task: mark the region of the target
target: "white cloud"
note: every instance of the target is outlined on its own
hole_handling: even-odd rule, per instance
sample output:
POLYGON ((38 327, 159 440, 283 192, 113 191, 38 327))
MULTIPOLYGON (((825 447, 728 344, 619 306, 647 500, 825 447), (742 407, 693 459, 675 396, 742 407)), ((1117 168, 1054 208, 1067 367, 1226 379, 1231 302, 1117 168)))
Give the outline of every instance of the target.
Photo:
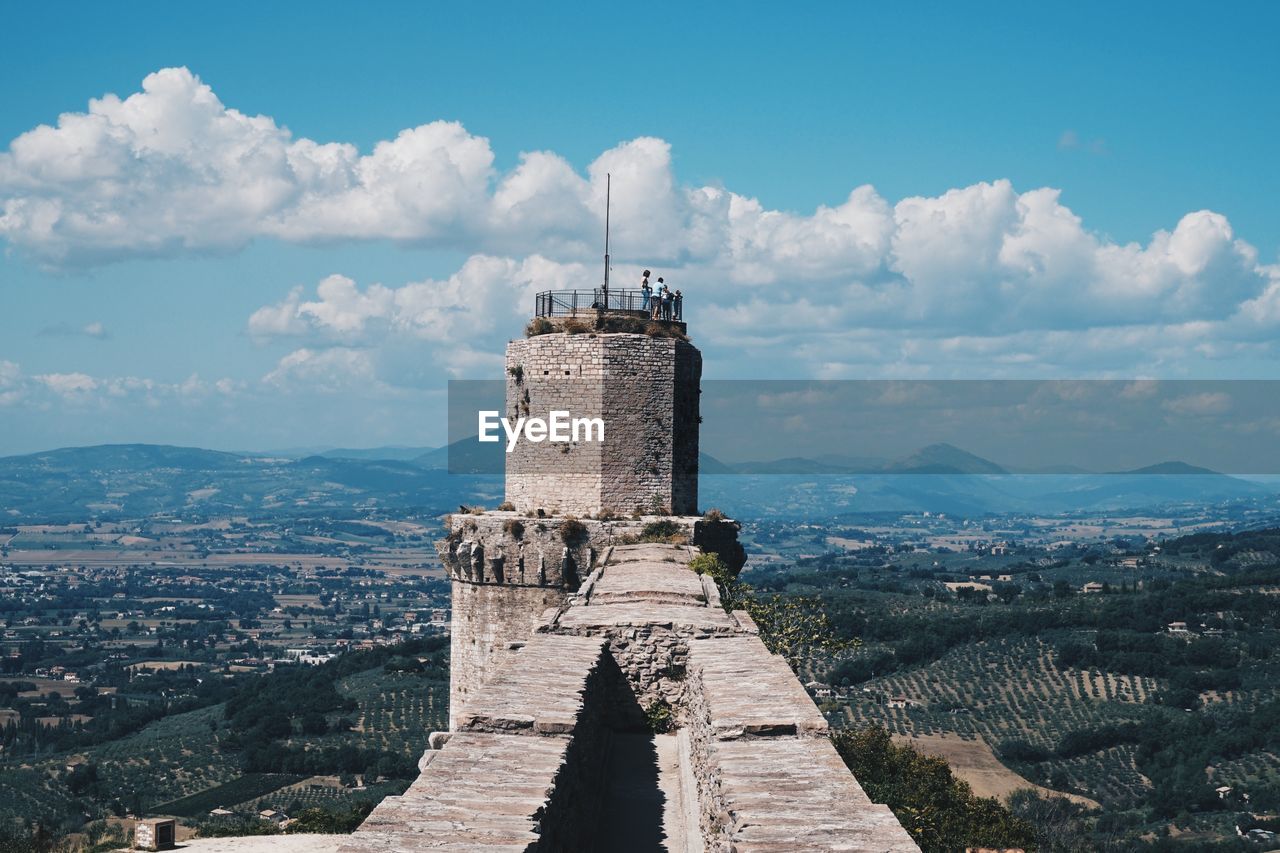
MULTIPOLYGON (((463 375, 479 368, 494 368, 501 340, 524 324, 533 303, 533 294, 538 290, 571 288, 588 280, 586 270, 578 264, 561 264, 536 255, 522 261, 479 255, 472 257, 453 275, 441 280, 427 279, 392 288, 376 283, 362 289, 349 277, 333 274, 318 282, 314 299, 305 299, 303 288, 295 287, 283 301, 256 310, 248 320, 249 334, 259 341, 288 337, 306 339, 310 346, 290 355, 298 362, 279 365, 267 381, 324 377, 310 370, 328 347, 372 346, 393 339, 414 343, 413 353, 388 353, 385 346, 377 350, 378 369, 403 375, 410 372, 395 362, 410 358, 442 365, 453 375, 463 375)), ((348 355, 328 358, 354 360, 360 352, 371 369, 375 361, 374 354, 347 348, 348 355)))
MULTIPOLYGON (((1271 356, 1280 324, 1280 265, 1265 265, 1221 213, 1194 210, 1143 243, 1119 244, 1089 229, 1052 188, 1016 189, 1005 179, 889 202, 869 186, 856 187, 841 204, 803 213, 768 209, 755 198, 720 186, 683 186, 675 177, 669 143, 649 136, 621 142, 580 170, 552 151, 528 152, 505 174, 495 168, 490 142, 454 122, 434 122, 405 130, 364 153, 351 144, 297 138, 269 116, 249 116, 222 104, 212 90, 184 67, 149 74, 140 91, 122 99, 111 94, 18 137, 0 157, 0 234, 16 249, 50 266, 90 265, 119 258, 236 249, 259 237, 302 243, 373 239, 446 246, 471 256, 455 274, 443 279, 379 285, 336 274, 252 313, 247 326, 256 340, 294 338, 298 361, 276 365, 272 381, 325 381, 326 369, 421 385, 411 362, 429 359, 454 375, 492 366, 497 348, 527 318, 535 290, 592 286, 597 280, 606 173, 613 174, 614 280, 631 287, 643 263, 684 291, 695 332, 734 363, 826 376, 923 371, 1176 373, 1190 358, 1212 363, 1271 356)), ((1089 148, 1080 134, 1068 131, 1059 142, 1065 148, 1089 148)))
POLYGON ((170 382, 135 376, 96 376, 82 371, 60 372, 26 375, 15 362, 0 360, 0 406, 20 404, 47 411, 54 402, 74 404, 78 407, 91 406, 103 407, 115 404, 126 407, 137 405, 157 406, 163 401, 185 404, 205 399, 216 393, 225 399, 243 392, 246 384, 225 378, 209 383, 195 373, 180 382, 170 382))
POLYGON ((286 391, 301 390, 331 392, 339 391, 368 390, 380 385, 375 376, 373 359, 367 351, 351 348, 338 347, 322 350, 298 349, 281 358, 275 368, 262 379, 265 384, 286 391))
POLYGON ((97 380, 86 374, 78 372, 72 373, 58 373, 44 374, 36 376, 36 380, 58 395, 68 399, 79 399, 100 388, 97 380))
POLYGON ((1173 398, 1162 403, 1163 408, 1174 414, 1181 415, 1214 415, 1223 413, 1231 408, 1232 402, 1230 395, 1222 392, 1203 392, 1173 398))
POLYGON ((21 366, 14 362, 0 359, 0 406, 7 406, 15 404, 22 398, 24 393, 21 366))
MULTIPOLYGON (((297 138, 268 116, 248 116, 222 104, 210 88, 184 67, 153 72, 127 99, 111 95, 16 138, 0 157, 0 230, 11 245, 50 265, 92 264, 121 257, 235 249, 260 236, 299 242, 380 239, 442 245, 467 252, 518 257, 536 253, 560 262, 582 262, 599 252, 606 173, 612 173, 615 259, 706 272, 739 287, 839 283, 867 288, 860 301, 872 300, 894 320, 1008 323, 1114 324, 1220 314, 1260 295, 1277 277, 1259 267, 1254 249, 1235 238, 1225 217, 1208 211, 1189 213, 1172 232, 1158 231, 1147 246, 1115 244, 1090 232, 1051 188, 1018 192, 1004 179, 890 204, 868 185, 854 189, 843 203, 805 215, 766 208, 754 198, 723 188, 682 186, 675 180, 669 144, 643 136, 603 152, 581 173, 554 152, 530 152, 507 174, 497 172, 489 142, 453 122, 438 121, 405 130, 363 155, 354 145, 297 138)), ((288 311, 273 319, 266 311, 254 322, 274 334, 299 332, 288 311)), ((387 309, 366 306, 374 317, 387 309)))
POLYGON ((1083 150, 1092 154, 1103 155, 1107 153, 1107 148, 1105 140, 1101 138, 1097 138, 1087 141, 1081 138, 1080 134, 1075 129, 1068 129, 1063 131, 1058 140, 1058 150, 1067 151, 1083 150))
POLYGON ((42 328, 38 334, 47 337, 70 337, 79 336, 102 340, 110 338, 110 334, 102 323, 98 321, 90 322, 79 327, 63 321, 42 328))

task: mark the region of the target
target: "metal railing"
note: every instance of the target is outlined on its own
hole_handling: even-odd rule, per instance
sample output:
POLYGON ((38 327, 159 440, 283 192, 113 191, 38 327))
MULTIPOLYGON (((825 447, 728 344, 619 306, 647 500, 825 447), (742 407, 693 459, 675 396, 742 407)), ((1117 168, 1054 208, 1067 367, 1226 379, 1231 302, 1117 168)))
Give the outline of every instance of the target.
MULTIPOLYGON (((598 310, 629 312, 651 315, 655 305, 659 301, 656 291, 647 296, 640 290, 618 290, 610 288, 606 295, 602 287, 588 290, 543 291, 536 294, 535 317, 572 316, 598 310)), ((682 320, 683 298, 670 300, 670 313, 659 313, 659 319, 682 320)))

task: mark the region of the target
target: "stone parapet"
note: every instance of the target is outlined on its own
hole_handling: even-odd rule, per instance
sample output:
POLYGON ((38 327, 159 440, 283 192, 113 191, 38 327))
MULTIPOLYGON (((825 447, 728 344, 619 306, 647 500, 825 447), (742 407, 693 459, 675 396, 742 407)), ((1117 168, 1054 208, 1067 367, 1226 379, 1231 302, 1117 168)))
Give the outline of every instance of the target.
POLYGON ((538 848, 541 827, 537 817, 544 812, 555 791, 556 780, 566 762, 570 744, 568 738, 534 738, 486 733, 460 733, 453 735, 419 778, 400 796, 383 799, 338 853, 398 853, 402 851, 521 851, 538 848))
POLYGON ((711 780, 700 796, 709 815, 703 826, 706 849, 715 853, 749 853, 771 851, 859 851, 870 853, 918 853, 919 848, 887 807, 871 802, 827 738, 776 737, 715 742, 701 769, 695 761, 695 776, 711 780))
MULTIPOLYGON (((717 553, 734 574, 745 564, 745 554, 736 538, 741 525, 730 519, 709 520, 700 516, 667 516, 645 515, 636 518, 604 519, 557 515, 540 516, 508 510, 480 510, 450 514, 445 518, 446 535, 435 547, 451 580, 473 584, 508 586, 537 586, 575 591, 597 566, 601 555, 613 546, 637 542, 647 526, 657 523, 669 525, 689 547, 679 560, 683 561, 698 552, 717 553)), ((644 551, 625 559, 638 561, 644 551)), ((669 554, 661 559, 668 561, 677 559, 669 554)))
MULTIPOLYGON (((457 720, 457 731, 479 731, 545 734, 572 734, 585 708, 583 696, 588 693, 589 682, 607 677, 602 671, 607 643, 603 638, 583 638, 542 634, 535 636, 511 655, 504 668, 487 683, 484 690, 474 697, 457 720)), ((609 660, 609 668, 616 671, 616 666, 609 660)))
MULTIPOLYGON (((450 695, 451 728, 483 681, 507 658, 513 645, 523 642, 547 622, 547 610, 559 611, 576 591, 586 601, 593 590, 582 587, 601 567, 602 557, 619 544, 636 540, 648 525, 658 522, 673 528, 677 537, 692 543, 681 550, 668 545, 629 546, 618 554, 618 559, 635 562, 655 548, 668 549, 661 561, 688 561, 695 545, 707 550, 723 549, 728 561, 735 559, 737 523, 729 519, 712 521, 696 516, 643 516, 638 519, 574 519, 562 516, 539 517, 510 511, 459 512, 446 517, 447 537, 436 545, 453 587, 450 695)), ((620 602, 636 602, 648 608, 630 617, 641 627, 650 625, 658 599, 673 600, 668 593, 657 589, 645 599, 618 595, 606 588, 606 595, 620 602)), ((715 621, 707 630, 717 630, 728 624, 718 609, 700 608, 673 615, 690 629, 709 618, 715 621)), ((699 581, 682 571, 688 591, 699 581)), ((620 620, 624 614, 616 612, 607 619, 620 620)), ((584 626, 580 633, 589 634, 597 630, 584 626)), ((614 573, 610 577, 613 582, 624 576, 614 573)))
POLYGON ((781 735, 826 736, 830 727, 784 659, 769 652, 757 636, 732 636, 720 638, 691 641, 689 645, 689 667, 697 680, 714 736, 719 740, 748 736, 781 735), (751 690, 743 690, 743 684, 751 684, 751 690))

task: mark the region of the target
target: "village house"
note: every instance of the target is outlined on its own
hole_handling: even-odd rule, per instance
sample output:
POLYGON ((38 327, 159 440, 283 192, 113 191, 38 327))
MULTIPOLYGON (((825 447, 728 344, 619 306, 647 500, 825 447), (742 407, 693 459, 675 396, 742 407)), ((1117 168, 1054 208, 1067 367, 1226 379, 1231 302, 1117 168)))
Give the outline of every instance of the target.
POLYGON ((285 813, 272 809, 263 809, 258 814, 259 818, 265 821, 269 822, 278 826, 282 826, 288 822, 289 818, 285 813))

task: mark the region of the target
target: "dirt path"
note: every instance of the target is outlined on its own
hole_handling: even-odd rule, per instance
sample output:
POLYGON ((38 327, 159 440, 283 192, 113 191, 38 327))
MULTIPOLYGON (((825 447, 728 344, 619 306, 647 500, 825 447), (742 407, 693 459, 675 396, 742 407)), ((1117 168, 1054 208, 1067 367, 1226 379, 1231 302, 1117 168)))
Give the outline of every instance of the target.
POLYGON ((969 740, 941 735, 926 735, 917 737, 894 736, 896 742, 910 744, 921 752, 946 759, 956 776, 967 782, 978 796, 995 798, 1001 801, 1016 789, 1031 788, 1043 795, 1063 796, 1091 808, 1101 808, 1099 803, 1086 797, 1056 791, 1033 783, 1002 764, 984 740, 969 740))

